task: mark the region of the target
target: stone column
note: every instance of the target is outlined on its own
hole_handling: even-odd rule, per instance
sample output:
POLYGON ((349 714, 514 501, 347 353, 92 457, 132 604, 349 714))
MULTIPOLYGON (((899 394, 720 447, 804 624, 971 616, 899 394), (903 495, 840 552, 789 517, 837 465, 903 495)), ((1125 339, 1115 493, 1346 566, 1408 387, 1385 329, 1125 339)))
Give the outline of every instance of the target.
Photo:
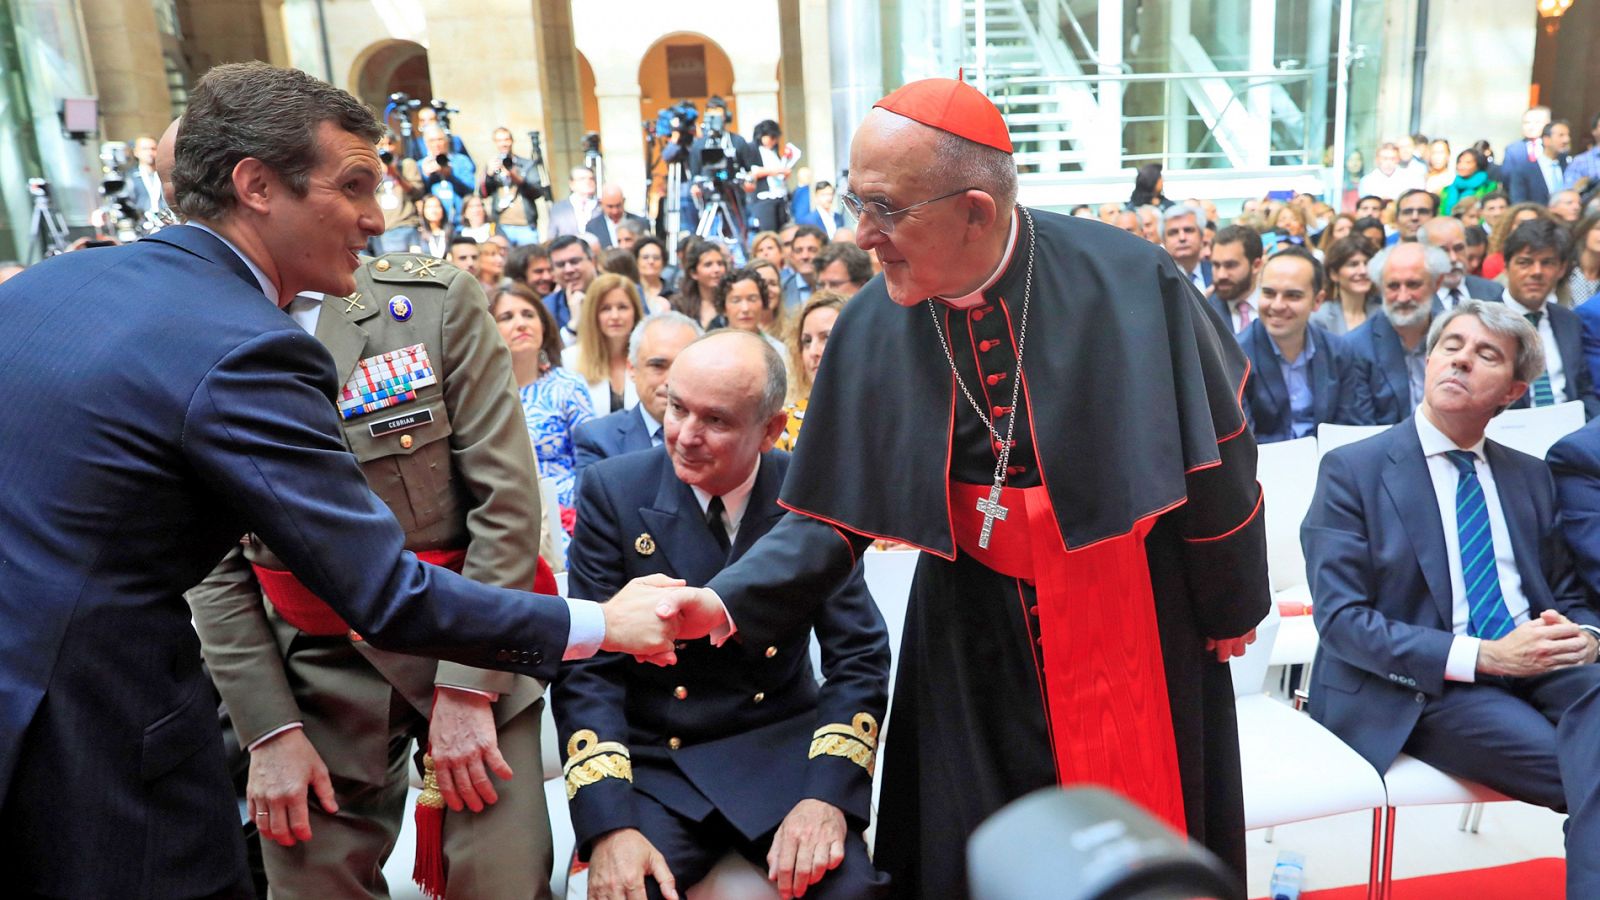
POLYGON ((648 197, 647 173, 643 139, 641 111, 641 92, 638 81, 596 83, 596 95, 599 108, 601 143, 604 167, 604 181, 619 185, 624 192, 628 210, 643 211, 648 197))
POLYGON ((152 4, 146 0, 80 0, 89 54, 99 99, 99 111, 103 124, 103 139, 132 141, 139 133, 159 137, 171 119, 171 105, 166 80, 161 38, 152 4))

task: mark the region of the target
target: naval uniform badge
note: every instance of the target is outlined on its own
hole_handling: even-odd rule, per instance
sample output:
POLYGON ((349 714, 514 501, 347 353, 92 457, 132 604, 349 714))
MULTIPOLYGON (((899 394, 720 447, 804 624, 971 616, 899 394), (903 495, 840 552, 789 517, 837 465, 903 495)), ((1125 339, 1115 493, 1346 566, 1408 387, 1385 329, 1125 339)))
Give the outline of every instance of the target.
POLYGON ((388 308, 395 321, 403 323, 409 319, 414 311, 411 301, 405 295, 397 295, 388 302, 388 308))
POLYGON ((652 556, 656 549, 656 545, 652 537, 648 533, 644 533, 636 538, 634 545, 636 551, 642 556, 652 556))

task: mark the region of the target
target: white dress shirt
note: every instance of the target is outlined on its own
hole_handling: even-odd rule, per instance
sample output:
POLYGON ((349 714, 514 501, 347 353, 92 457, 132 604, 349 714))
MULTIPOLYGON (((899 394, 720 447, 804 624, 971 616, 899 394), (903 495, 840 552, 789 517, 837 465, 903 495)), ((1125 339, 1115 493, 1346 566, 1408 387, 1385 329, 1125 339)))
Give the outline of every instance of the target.
POLYGON ((660 447, 664 442, 663 425, 650 414, 643 403, 638 403, 635 407, 644 423, 651 442, 651 447, 660 447))
POLYGON ((1502 301, 1508 308, 1524 315, 1534 312, 1541 312, 1537 328, 1544 351, 1546 370, 1550 380, 1553 397, 1558 403, 1564 401, 1566 394, 1566 383, 1563 360, 1550 321, 1549 308, 1554 303, 1554 294, 1548 295, 1536 310, 1531 310, 1514 300, 1508 288, 1503 292, 1502 301))
POLYGON ((1495 554, 1495 563, 1505 605, 1515 626, 1529 621, 1529 604, 1523 591, 1508 529, 1492 471, 1484 454, 1484 438, 1480 437, 1473 446, 1459 448, 1430 422, 1420 409, 1414 419, 1436 497, 1444 534, 1451 582, 1452 604, 1452 629, 1455 634, 1446 662, 1445 678, 1452 681, 1474 682, 1481 639, 1467 635, 1470 612, 1464 581, 1456 516, 1456 492, 1461 470, 1444 454, 1457 449, 1470 450, 1476 458, 1476 472, 1485 502, 1495 554))
MULTIPOLYGON (((723 509, 722 517, 730 544, 736 540, 742 518, 746 508, 753 485, 760 468, 760 457, 744 481, 738 486, 722 495, 723 509)), ((713 496, 697 486, 690 486, 704 516, 708 509, 713 496)))

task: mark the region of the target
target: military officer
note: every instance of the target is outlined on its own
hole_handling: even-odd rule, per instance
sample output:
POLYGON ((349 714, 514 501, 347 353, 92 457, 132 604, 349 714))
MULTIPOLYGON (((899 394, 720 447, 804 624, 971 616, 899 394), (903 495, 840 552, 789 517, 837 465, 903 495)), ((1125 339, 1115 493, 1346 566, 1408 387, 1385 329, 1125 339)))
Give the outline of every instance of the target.
MULTIPOLYGON (((411 739, 427 747, 443 804, 442 851, 448 867, 445 897, 548 898, 552 843, 541 781, 539 731, 543 685, 530 678, 377 650, 366 643, 291 575, 268 547, 252 534, 188 595, 210 670, 231 711, 240 740, 251 749, 249 807, 261 832, 268 879, 274 898, 388 896, 381 869, 402 825, 411 739)), ((298 297, 286 311, 326 346, 344 382, 337 402, 347 441, 371 485, 406 531, 406 548, 479 581, 524 589, 535 586, 541 511, 535 464, 506 351, 476 278, 438 259, 394 252, 362 263, 355 293, 347 297, 298 297)), ((419 817, 419 880, 438 879, 442 866, 420 866, 439 830, 421 825, 440 805, 419 817)), ((555 593, 546 570, 543 591, 555 593)))
MULTIPOLYGON (((819 689, 810 659, 807 632, 772 646, 712 645, 704 639, 679 645, 677 665, 666 669, 610 653, 564 667, 551 690, 579 856, 588 862, 590 900, 687 892, 729 850, 740 853, 763 869, 784 897, 865 897, 880 894, 886 882, 872 867, 861 834, 868 822, 876 745, 885 705, 889 654, 885 627, 858 568, 845 587, 821 605, 814 623, 827 682, 819 689)), ((700 339, 680 352, 668 375, 664 446, 595 462, 580 481, 576 532, 568 555, 572 595, 598 598, 637 574, 662 573, 701 586, 766 533, 784 512, 777 502, 789 455, 771 448, 784 426, 784 362, 760 336, 726 330, 700 339)))

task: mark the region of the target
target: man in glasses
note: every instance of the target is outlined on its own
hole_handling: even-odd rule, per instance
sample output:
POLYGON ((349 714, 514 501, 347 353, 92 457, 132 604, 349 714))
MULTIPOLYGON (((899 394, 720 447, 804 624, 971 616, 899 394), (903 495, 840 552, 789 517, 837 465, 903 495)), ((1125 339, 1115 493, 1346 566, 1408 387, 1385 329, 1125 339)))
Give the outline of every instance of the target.
POLYGON ((1397 202, 1396 213, 1396 231, 1387 238, 1390 245, 1401 242, 1415 241, 1419 231, 1423 225, 1437 215, 1439 201, 1437 196, 1425 190, 1419 189, 1412 189, 1403 194, 1397 202))
POLYGON ((1018 206, 1012 145, 998 110, 976 90, 956 80, 931 79, 907 85, 876 104, 854 136, 844 205, 855 219, 857 245, 876 254, 883 267, 842 312, 812 401, 816 412, 781 495, 791 512, 743 557, 710 581, 728 616, 684 623, 684 634, 733 635, 752 654, 796 632, 850 572, 875 537, 925 549, 913 583, 885 767, 876 861, 891 874, 900 897, 965 898, 965 840, 978 823, 1012 799, 1049 784, 1091 782, 1123 792, 1243 869, 1243 815, 1228 657, 1242 651, 1269 604, 1254 446, 1237 399, 1245 367, 1239 346, 1165 251, 1115 228, 1018 206))

